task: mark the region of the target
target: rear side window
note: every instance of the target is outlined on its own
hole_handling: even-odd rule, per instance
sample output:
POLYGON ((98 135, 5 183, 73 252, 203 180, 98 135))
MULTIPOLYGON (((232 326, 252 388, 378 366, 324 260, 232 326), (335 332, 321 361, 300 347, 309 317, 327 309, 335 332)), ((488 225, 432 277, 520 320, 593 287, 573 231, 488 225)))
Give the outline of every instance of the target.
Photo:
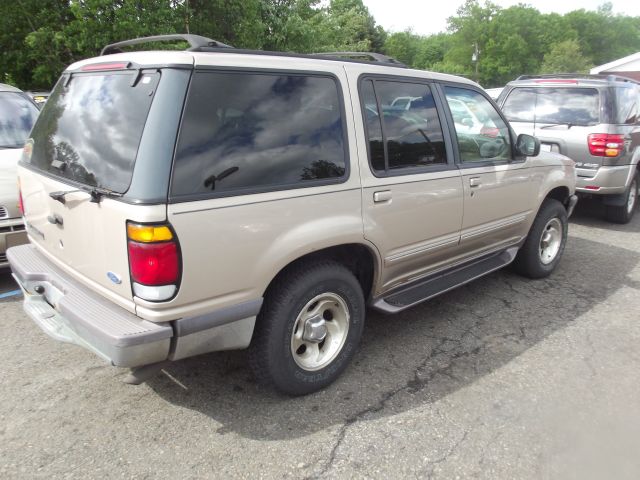
POLYGON ((633 125, 640 124, 639 109, 638 101, 640 100, 640 89, 632 85, 625 87, 616 87, 613 89, 615 94, 615 114, 613 123, 618 124, 633 125))
POLYGON ((303 75, 229 72, 196 72, 193 78, 180 131, 171 188, 172 196, 208 195, 228 192, 247 193, 316 185, 320 182, 336 182, 346 178, 346 163, 344 129, 341 104, 336 79, 328 77, 303 75))
POLYGON ((159 72, 143 73, 136 84, 133 80, 138 71, 118 73, 73 75, 68 83, 63 78, 57 85, 40 114, 32 133, 34 144, 30 164, 35 167, 55 176, 69 179, 88 186, 104 188, 123 194, 130 185, 137 151, 156 87, 160 78, 159 72))
POLYGON ((600 123, 600 96, 598 90, 594 88, 560 87, 521 87, 512 89, 501 109, 511 122, 525 122, 555 124, 569 124, 579 126, 595 125, 600 123))
POLYGON ((376 174, 391 175, 407 173, 407 169, 423 168, 435 165, 445 165, 447 160, 442 128, 432 93, 429 85, 399 81, 364 79, 361 84, 361 95, 363 112, 369 145, 369 153, 371 168, 376 174))
POLYGON ((0 148, 19 148, 23 147, 27 139, 39 112, 36 106, 30 101, 25 98, 22 93, 14 92, 0 92, 0 148))

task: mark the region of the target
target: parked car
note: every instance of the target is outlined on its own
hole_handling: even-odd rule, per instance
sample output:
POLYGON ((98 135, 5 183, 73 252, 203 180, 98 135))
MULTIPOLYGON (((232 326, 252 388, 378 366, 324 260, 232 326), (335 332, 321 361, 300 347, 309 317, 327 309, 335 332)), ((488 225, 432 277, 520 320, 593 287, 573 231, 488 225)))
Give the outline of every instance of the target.
POLYGON ((628 223, 637 208, 638 187, 640 180, 638 168, 640 157, 640 84, 624 77, 599 75, 569 75, 527 76, 509 83, 499 98, 498 103, 518 133, 526 133, 539 137, 543 149, 562 153, 577 161, 577 191, 581 194, 600 198, 606 206, 605 213, 607 220, 618 223, 628 223))
POLYGON ((38 113, 38 109, 28 96, 18 89, 4 84, 0 84, 0 270, 6 270, 9 266, 7 261, 6 252, 7 248, 28 242, 27 237, 19 208, 19 202, 17 182, 17 164, 22 152, 24 145, 38 113))
POLYGON ((249 348, 250 363, 258 379, 290 394, 306 394, 335 381, 354 356, 364 327, 366 306, 388 314, 401 311, 513 262, 517 272, 534 279, 549 275, 559 263, 567 237, 567 218, 576 202, 574 161, 550 152, 539 154, 539 142, 529 135, 516 136, 480 86, 464 78, 409 69, 379 54, 374 62, 340 58, 340 54, 302 55, 237 50, 195 35, 155 37, 188 40, 191 51, 110 53, 121 47, 151 40, 136 39, 105 47, 103 56, 75 63, 65 70, 42 111, 19 169, 28 233, 34 245, 12 248, 8 253, 15 276, 25 292, 24 310, 51 336, 86 347, 115 365, 134 368, 131 382, 140 382, 166 362, 218 350, 249 348), (447 102, 470 104, 488 128, 478 133, 458 133, 447 102), (400 97, 420 98, 407 109, 391 106, 400 97))

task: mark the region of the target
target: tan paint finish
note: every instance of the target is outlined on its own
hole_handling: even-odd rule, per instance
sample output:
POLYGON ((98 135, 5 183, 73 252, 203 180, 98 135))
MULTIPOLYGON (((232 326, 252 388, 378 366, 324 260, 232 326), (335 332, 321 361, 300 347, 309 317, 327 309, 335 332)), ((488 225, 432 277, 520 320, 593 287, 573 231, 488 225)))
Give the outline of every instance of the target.
POLYGON ((65 205, 50 198, 49 193, 56 191, 71 191, 77 188, 19 166, 19 173, 25 210, 25 219, 30 240, 58 266, 99 293, 131 312, 135 313, 130 282, 126 238, 126 223, 128 219, 141 222, 157 222, 166 220, 166 206, 135 206, 104 197, 100 203, 91 203, 89 194, 82 192, 68 193, 65 205), (107 272, 113 272, 121 278, 121 284, 115 284, 107 276, 107 272), (64 221, 62 226, 52 224, 47 218, 56 215, 64 221))
MULTIPOLYGON (((345 121, 348 133, 350 172, 344 183, 256 194, 249 194, 162 206, 135 206, 105 198, 101 204, 89 203, 87 193, 68 194, 66 206, 48 197, 50 192, 75 188, 25 169, 20 169, 31 239, 60 267, 106 297, 143 318, 154 321, 165 321, 206 313, 262 297, 269 284, 283 267, 309 253, 335 245, 356 244, 367 246, 375 260, 374 292, 376 296, 405 282, 464 261, 481 251, 521 239, 527 232, 542 200, 551 189, 562 184, 574 192, 575 176, 571 160, 551 154, 501 168, 451 170, 377 179, 369 168, 363 124, 357 90, 357 77, 362 73, 383 73, 414 78, 471 82, 444 75, 379 66, 276 57, 228 54, 220 55, 192 54, 195 65, 281 69, 331 73, 339 79, 345 104, 345 121), (176 231, 182 252, 183 274, 178 296, 167 302, 155 303, 132 297, 128 269, 125 227, 126 219, 143 222, 168 220, 176 231), (472 199, 468 183, 470 176, 481 176, 483 186, 472 199), (64 228, 50 224, 46 217, 56 213, 64 219, 64 228), (110 270, 123 278, 120 285, 113 284, 105 275, 110 270), (374 202, 375 192, 387 192, 381 202, 374 202), (45 234, 42 240, 35 231, 45 234)), ((112 57, 134 59, 139 54, 120 54, 112 57)), ((157 58, 141 54, 141 64, 157 58)), ((187 64, 191 57, 180 54, 179 61, 187 64)))
POLYGON ((528 162, 515 162, 501 165, 463 169, 464 201, 464 215, 461 236, 461 249, 462 253, 474 256, 503 245, 512 245, 525 236, 529 228, 527 221, 535 203, 536 196, 539 186, 532 181, 530 168, 528 162))

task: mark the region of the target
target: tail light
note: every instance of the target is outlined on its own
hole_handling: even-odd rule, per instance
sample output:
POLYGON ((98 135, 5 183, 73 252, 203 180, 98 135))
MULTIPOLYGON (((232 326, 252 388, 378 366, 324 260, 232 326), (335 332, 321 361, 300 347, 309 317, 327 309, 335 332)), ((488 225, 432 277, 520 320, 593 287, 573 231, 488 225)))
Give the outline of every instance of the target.
POLYGON ((481 135, 492 138, 496 138, 498 137, 500 133, 499 129, 495 127, 491 127, 483 126, 480 131, 480 135, 481 135))
POLYGON ((177 291, 181 276, 181 259, 179 245, 172 229, 169 224, 152 225, 127 222, 127 236, 130 274, 132 281, 134 295, 145 300, 156 301, 163 301, 172 298, 177 291))
POLYGON ((624 146, 624 136, 617 134, 590 134, 588 137, 588 144, 590 153, 594 156, 611 157, 615 157, 621 154, 624 146))
POLYGON ((18 179, 17 183, 18 197, 18 207, 21 214, 23 217, 25 214, 24 203, 21 190, 21 186, 19 178, 18 179))

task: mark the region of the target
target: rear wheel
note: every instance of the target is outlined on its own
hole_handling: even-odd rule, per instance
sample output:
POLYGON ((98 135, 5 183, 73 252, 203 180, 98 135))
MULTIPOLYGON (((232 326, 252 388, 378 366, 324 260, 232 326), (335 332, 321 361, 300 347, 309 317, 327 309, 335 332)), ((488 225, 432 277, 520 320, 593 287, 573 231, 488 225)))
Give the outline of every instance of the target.
POLYGON ((565 247, 568 230, 567 212, 562 204, 554 199, 547 199, 543 203, 535 219, 525 242, 519 251, 513 265, 516 272, 530 278, 542 278, 551 274, 559 262, 565 247))
POLYGON ((638 176, 636 173, 627 191, 625 192, 624 203, 620 205, 606 205, 605 215, 606 219, 615 223, 626 224, 631 220, 637 207, 638 191, 638 176))
POLYGON ((311 393, 328 385, 338 378, 354 356, 363 329, 365 312, 364 297, 359 283, 351 271, 340 264, 332 261, 300 264, 281 276, 270 289, 256 324, 256 328, 250 349, 250 363, 255 375, 259 381, 273 386, 280 391, 292 395, 301 395, 311 393))

